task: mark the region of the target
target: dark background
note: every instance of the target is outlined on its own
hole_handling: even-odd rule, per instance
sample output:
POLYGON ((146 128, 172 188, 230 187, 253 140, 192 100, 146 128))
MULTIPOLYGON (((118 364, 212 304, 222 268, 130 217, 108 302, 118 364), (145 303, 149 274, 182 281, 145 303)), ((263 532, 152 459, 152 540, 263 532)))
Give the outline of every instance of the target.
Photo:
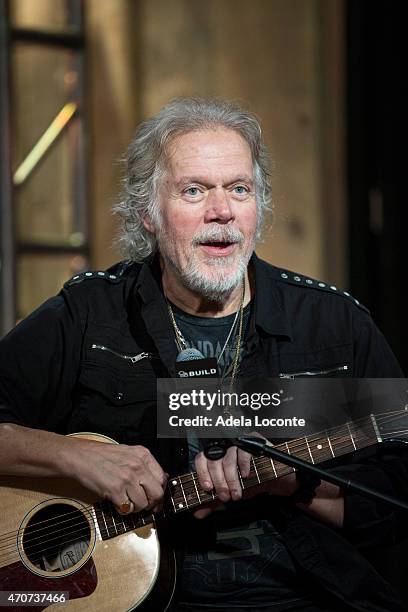
POLYGON ((408 352, 406 327, 407 247, 407 156, 406 115, 408 110, 407 81, 407 38, 406 3, 400 2, 349 0, 347 7, 347 154, 349 218, 349 276, 351 289, 372 312, 374 318, 394 350, 406 375, 408 369, 408 352))

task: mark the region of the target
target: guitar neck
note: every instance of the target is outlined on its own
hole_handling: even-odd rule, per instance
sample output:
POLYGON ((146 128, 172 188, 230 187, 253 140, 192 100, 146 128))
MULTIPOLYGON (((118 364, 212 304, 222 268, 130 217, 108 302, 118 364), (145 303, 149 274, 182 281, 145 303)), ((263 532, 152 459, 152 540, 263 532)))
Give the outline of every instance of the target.
MULTIPOLYGON (((406 417, 407 409, 376 415, 370 415, 356 421, 350 421, 340 426, 312 435, 302 437, 276 445, 277 449, 311 463, 316 464, 340 457, 376 444, 386 438, 392 438, 393 434, 404 435, 408 432, 407 428, 399 425, 394 432, 389 430, 385 433, 384 426, 399 420, 402 416, 406 417)), ((218 498, 213 491, 205 491, 200 486, 196 472, 190 472, 170 479, 165 497, 164 508, 165 517, 200 507, 218 498)), ((123 516, 118 514, 110 502, 101 501, 93 505, 102 539, 108 539, 147 524, 154 522, 154 514, 145 512, 123 516)), ((238 470, 241 486, 244 491, 293 472, 295 469, 265 456, 252 457, 249 476, 243 479, 238 470)))
MULTIPOLYGON (((341 426, 334 428, 327 432, 306 436, 275 445, 277 449, 289 455, 293 455, 307 462, 315 464, 327 461, 373 445, 381 441, 378 427, 374 415, 358 420, 358 425, 351 421, 341 426)), ((168 494, 165 506, 167 512, 175 514, 186 510, 195 509, 216 499, 217 495, 212 491, 205 491, 200 486, 196 472, 190 472, 171 479, 169 483, 168 494)), ((244 491, 293 472, 295 469, 273 459, 263 456, 251 457, 251 468, 248 477, 242 478, 238 470, 239 478, 244 491)))

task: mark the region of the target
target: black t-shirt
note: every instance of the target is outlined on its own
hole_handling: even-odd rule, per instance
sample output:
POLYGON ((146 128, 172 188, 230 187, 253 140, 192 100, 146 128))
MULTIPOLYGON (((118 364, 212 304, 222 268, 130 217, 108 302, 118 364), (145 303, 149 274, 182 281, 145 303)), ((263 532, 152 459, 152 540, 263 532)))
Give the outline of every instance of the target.
MULTIPOLYGON (((181 310, 172 304, 172 308, 174 313, 177 324, 189 348, 195 348, 201 352, 205 357, 213 357, 217 359, 219 370, 222 377, 228 377, 232 370, 232 366, 236 352, 237 340, 239 325, 239 312, 226 316, 217 318, 193 316, 181 310)), ((242 334, 243 340, 240 346, 240 360, 242 359, 245 349, 245 342, 252 305, 252 301, 243 309, 243 325, 242 334)))
MULTIPOLYGON (((190 537, 186 537, 186 548, 183 568, 180 601, 190 605, 208 605, 209 609, 229 609, 233 607, 266 607, 278 610, 299 610, 307 600, 299 597, 299 584, 295 567, 279 533, 275 527, 263 495, 251 500, 228 503, 226 511, 217 511, 202 521, 197 520, 190 537)), ((191 316, 172 305, 177 324, 188 346, 196 348, 206 357, 215 357, 218 361, 220 375, 229 377, 236 350, 239 319, 235 314, 217 318, 191 316)), ((190 469, 194 470, 194 458, 201 448, 200 441, 195 437, 189 436, 190 469)), ((241 347, 241 359, 246 349, 245 341, 251 310, 251 303, 245 307, 243 315, 243 341, 241 347)))

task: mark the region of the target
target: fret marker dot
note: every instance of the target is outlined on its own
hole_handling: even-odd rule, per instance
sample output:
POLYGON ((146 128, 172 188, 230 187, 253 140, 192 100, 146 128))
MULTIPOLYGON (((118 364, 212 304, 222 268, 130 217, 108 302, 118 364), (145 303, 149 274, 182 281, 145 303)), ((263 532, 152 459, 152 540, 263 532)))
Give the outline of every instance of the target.
POLYGON ((318 450, 321 450, 322 449, 322 445, 320 444, 318 444, 317 447, 318 450))
POLYGON ((177 481, 175 480, 173 480, 172 483, 172 485, 175 485, 173 486, 177 485, 177 481))
POLYGON ((179 508, 183 508, 183 503, 179 503, 178 506, 179 508))

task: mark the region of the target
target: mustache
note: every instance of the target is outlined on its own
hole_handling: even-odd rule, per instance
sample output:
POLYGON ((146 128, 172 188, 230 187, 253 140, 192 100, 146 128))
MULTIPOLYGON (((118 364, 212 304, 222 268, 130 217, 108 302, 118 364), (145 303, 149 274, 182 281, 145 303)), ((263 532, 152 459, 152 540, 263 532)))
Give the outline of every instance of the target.
POLYGON ((192 246, 197 246, 203 243, 216 242, 235 243, 242 244, 244 241, 244 236, 241 231, 235 228, 227 226, 211 226, 201 230, 192 237, 192 246))

